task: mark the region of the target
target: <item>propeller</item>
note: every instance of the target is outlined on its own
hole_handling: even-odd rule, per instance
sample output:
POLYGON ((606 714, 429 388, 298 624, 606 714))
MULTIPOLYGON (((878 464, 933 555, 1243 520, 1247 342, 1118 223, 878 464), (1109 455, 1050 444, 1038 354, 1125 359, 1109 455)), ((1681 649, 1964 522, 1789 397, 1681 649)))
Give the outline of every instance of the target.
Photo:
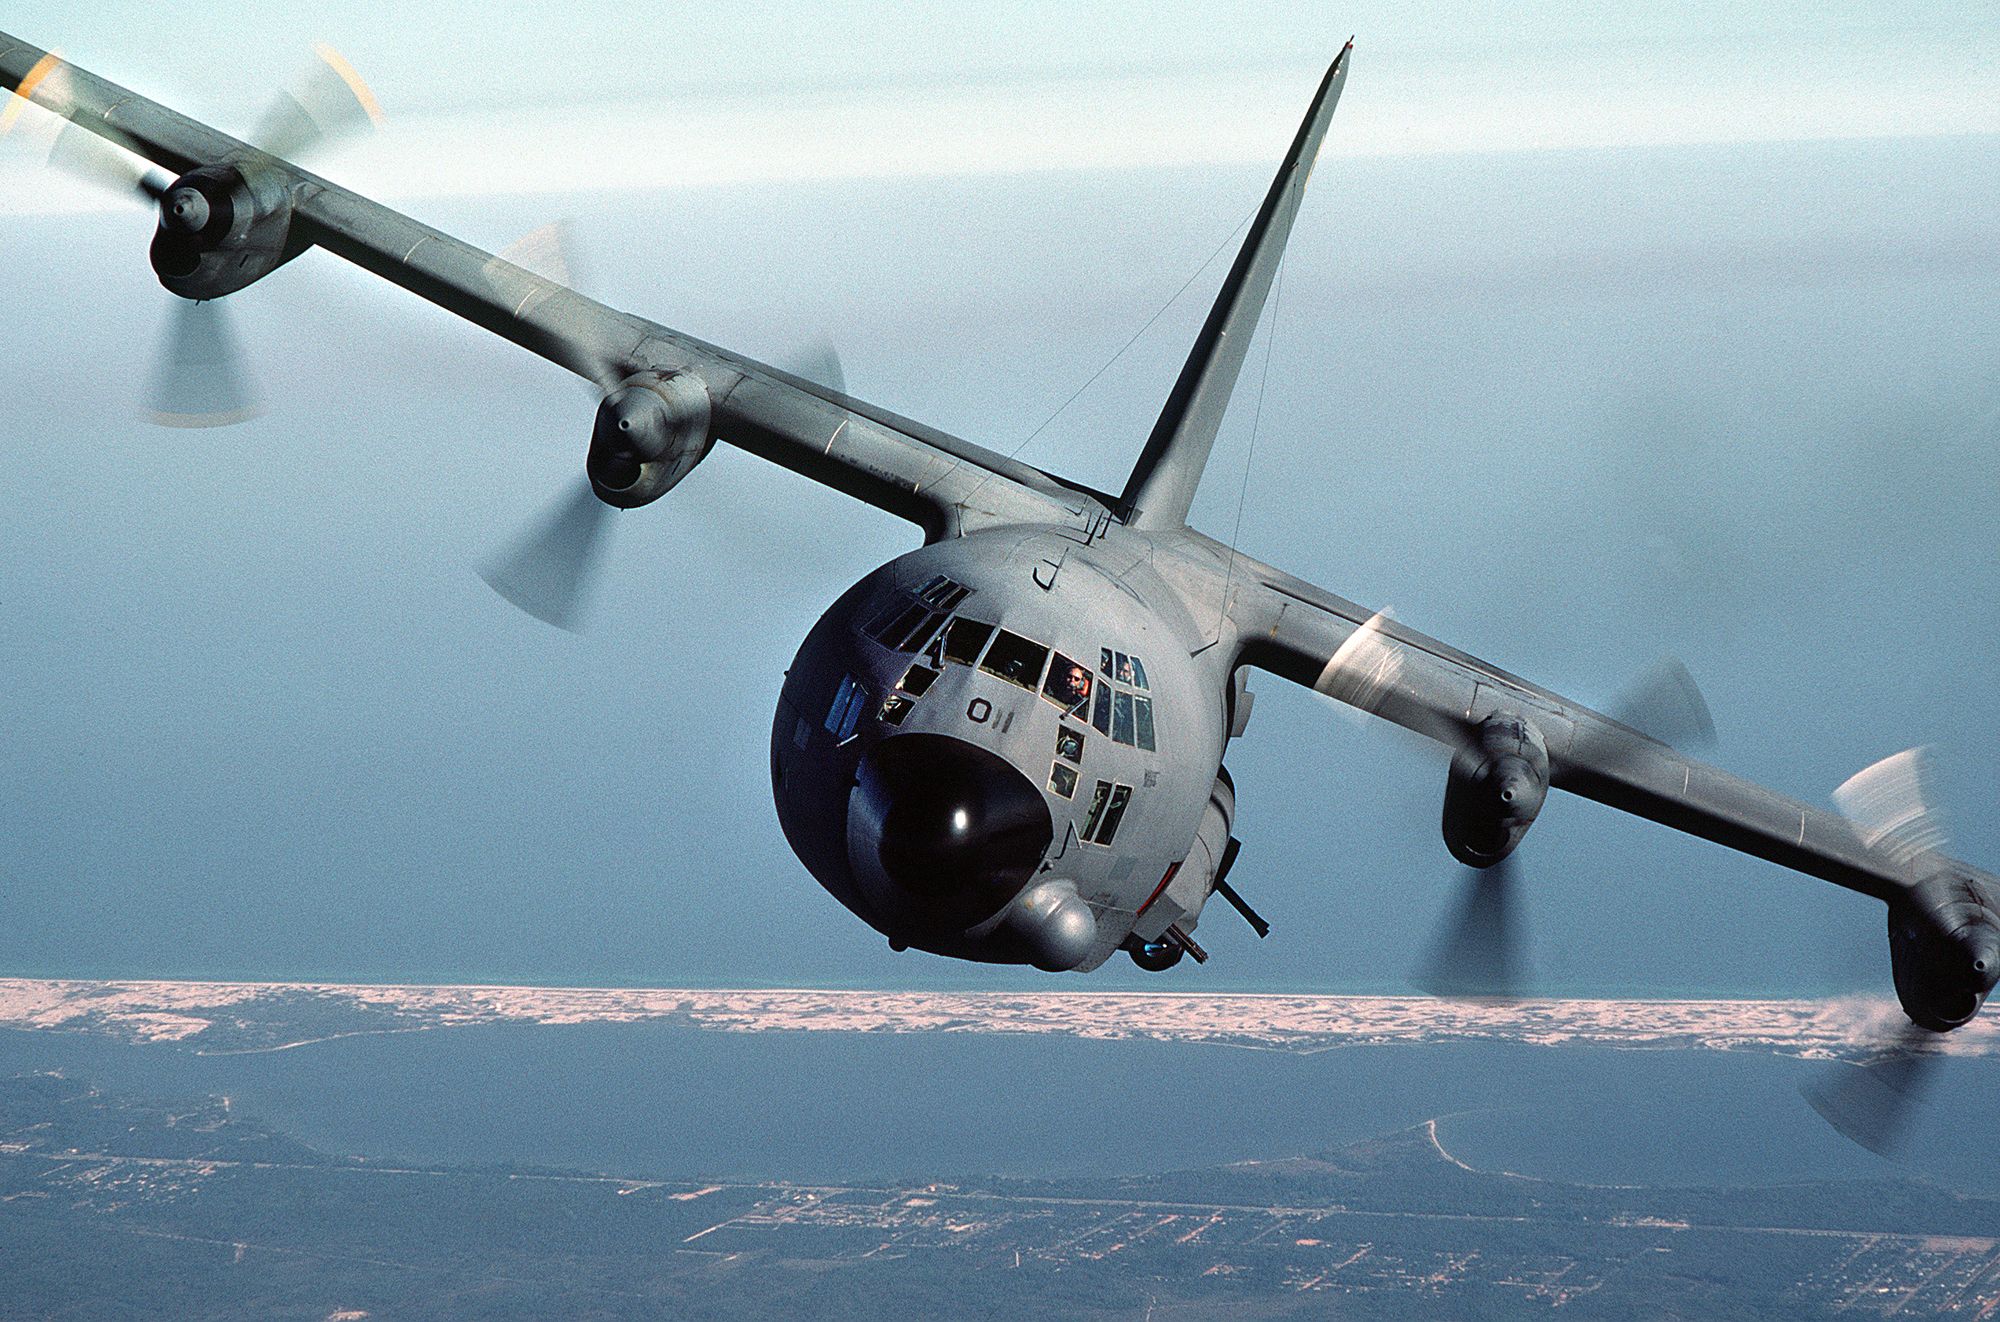
MULTIPOLYGON (((1909 1021, 1899 1009, 1874 1016, 1877 1022, 1865 1028, 1856 1061, 1833 1061, 1800 1082, 1800 1093, 1835 1130, 1857 1144, 1887 1158, 1898 1155, 1921 1112, 1941 1057, 1941 1036, 1909 1021)), ((1833 802, 1864 842, 1901 867, 1925 855, 1946 853, 1947 833, 1943 817, 1933 808, 1932 775, 1927 750, 1915 748, 1890 756, 1862 770, 1833 791, 1833 802)))
POLYGON ((1933 1082, 1941 1055, 1936 1046, 1937 1035, 1903 1019, 1899 1025, 1881 1031, 1860 1062, 1832 1061, 1800 1082, 1799 1090, 1810 1105, 1841 1135, 1879 1155, 1892 1158, 1900 1154, 1933 1082))
POLYGON ((1711 712, 1691 672, 1677 657, 1663 657, 1639 675, 1607 708, 1607 715, 1675 749, 1686 751, 1710 747, 1717 741, 1711 712))
POLYGON ((1505 1000, 1518 999, 1526 986, 1528 970, 1524 952, 1524 925, 1520 908, 1520 863, 1511 855, 1486 869, 1461 868, 1461 879, 1455 901, 1435 934, 1429 954, 1413 980, 1420 990, 1440 998, 1505 1000))
MULTIPOLYGON (((584 632, 608 547, 609 532, 617 509, 598 498, 587 478, 560 495, 476 571, 482 580, 505 600, 536 619, 571 632, 584 632)), ((515 267, 575 289, 579 267, 570 223, 559 220, 530 231, 498 253, 489 273, 496 282, 520 278, 508 268, 515 267)), ((838 352, 829 340, 821 337, 775 363, 784 371, 837 393, 845 393, 845 378, 838 352)), ((605 367, 593 371, 594 381, 585 385, 601 408, 604 400, 620 391, 622 373, 605 367)))
MULTIPOLYGON (((155 424, 177 427, 227 426, 258 416, 262 411, 223 306, 178 299, 168 316, 150 379, 145 414, 155 424)), ((293 88, 279 93, 250 140, 271 155, 294 161, 329 142, 372 127, 381 117, 379 104, 353 67, 331 47, 315 46, 316 62, 293 88)), ((74 105, 69 66, 51 54, 38 78, 31 75, 33 105, 49 114, 36 117, 39 131, 50 137, 47 161, 70 175, 129 198, 158 206, 174 179, 135 154, 69 121, 74 105)), ((12 100, 13 115, 0 115, 0 133, 13 127, 23 102, 12 100)))
POLYGON ((610 519, 616 511, 599 499, 587 480, 581 480, 477 572, 496 593, 529 615, 569 632, 582 630, 595 577, 602 560, 610 519))
POLYGON ((223 308, 216 302, 196 302, 176 298, 169 312, 148 393, 147 417, 161 426, 190 428, 227 426, 259 416, 262 410, 244 376, 244 368, 223 308))
MULTIPOLYGON (((1523 873, 1517 855, 1510 854, 1488 868, 1460 867, 1456 897, 1448 908, 1413 981, 1421 990, 1441 998, 1512 1000, 1525 995, 1531 971, 1526 952, 1527 926, 1522 914, 1523 873)), ((1710 711, 1686 665, 1671 656, 1656 662, 1607 707, 1608 716, 1684 752, 1714 743, 1715 731, 1710 711)), ((1378 660, 1371 670, 1378 677, 1384 672, 1378 660)))

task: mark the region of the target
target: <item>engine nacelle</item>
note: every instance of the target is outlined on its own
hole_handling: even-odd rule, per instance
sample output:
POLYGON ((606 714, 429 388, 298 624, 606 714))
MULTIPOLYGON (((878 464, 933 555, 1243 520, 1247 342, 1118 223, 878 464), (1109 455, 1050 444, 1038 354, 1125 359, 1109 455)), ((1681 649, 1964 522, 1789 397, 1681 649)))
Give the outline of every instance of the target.
POLYGON ((2000 920, 1973 881, 1946 871, 1918 885, 1906 900, 1891 905, 1888 922, 1892 970, 1897 996, 1907 1016, 1919 1026, 1939 1033, 1957 1028, 1976 1016, 2000 975, 2000 920))
POLYGON ((1545 743, 1538 729, 1518 714, 1503 711, 1487 718, 1454 756, 1449 773, 1442 816, 1443 836, 1453 857, 1469 867, 1491 867, 1511 854, 1539 813, 1548 791, 1549 763, 1545 743))
POLYGON ((163 286, 178 296, 205 301, 238 291, 271 272, 309 246, 292 238, 292 202, 282 175, 276 172, 247 175, 231 165, 201 167, 177 179, 161 197, 159 222, 149 256, 163 286))
POLYGON ((678 484, 713 447, 710 399, 704 384, 689 374, 644 373, 628 378, 606 396, 598 408, 586 468, 595 493, 603 502, 619 508, 637 508, 659 498, 678 484))

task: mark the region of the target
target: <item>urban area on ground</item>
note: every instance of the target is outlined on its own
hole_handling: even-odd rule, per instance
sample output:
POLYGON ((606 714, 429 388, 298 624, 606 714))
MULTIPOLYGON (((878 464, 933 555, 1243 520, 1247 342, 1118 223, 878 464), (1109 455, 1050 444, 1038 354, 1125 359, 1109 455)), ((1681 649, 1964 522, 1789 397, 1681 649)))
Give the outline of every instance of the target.
MULTIPOLYGON (((223 1096, 142 1095, 63 1070, 22 1071, 0 1081, 0 1283, 8 1318, 127 1316, 304 1318, 437 1317, 879 1316, 898 1308, 923 1316, 1245 1317, 1742 1316, 1990 1317, 2000 1310, 2000 1200, 1897 1177, 1763 1187, 1604 1187, 1477 1168, 1432 1120, 1323 1152, 1190 1170, 1104 1175, 797 1182, 356 1156, 307 1145, 223 1096)), ((111 1051, 295 1053, 346 1035, 650 1019, 680 1020, 686 1033, 1025 1033, 1124 1036, 1305 1052, 1430 1035, 1639 1046, 1654 1050, 1774 1050, 1839 1055, 1874 1012, 1779 1002, 1452 1004, 1369 998, 596 990, 7 981, 0 984, 0 1030, 16 1041, 91 1036, 111 1051)), ((727 1126, 731 1117, 702 1111, 698 1079, 660 1125, 727 1126)), ((1990 1052, 1990 1037, 1967 1036, 1965 1051, 1990 1052)))

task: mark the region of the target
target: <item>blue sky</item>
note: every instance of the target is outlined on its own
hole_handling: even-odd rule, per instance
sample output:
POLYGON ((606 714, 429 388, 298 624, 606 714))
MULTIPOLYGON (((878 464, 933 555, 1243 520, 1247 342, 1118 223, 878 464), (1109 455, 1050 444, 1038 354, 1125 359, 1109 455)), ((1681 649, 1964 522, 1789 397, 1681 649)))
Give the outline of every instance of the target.
MULTIPOLYGON (((240 126, 314 39, 331 39, 370 77, 392 119, 326 169, 493 248, 556 216, 571 217, 591 290, 653 318, 764 355, 830 333, 861 395, 1010 450, 1162 304, 1254 204, 1321 63, 1354 31, 1357 63, 1288 261, 1253 465, 1246 408, 1232 412, 1195 520, 1252 551, 1584 700, 1604 700, 1661 652, 1685 656, 1717 711, 1721 764, 1814 800, 1864 763, 1919 741, 1935 745, 1961 853, 1997 862, 1994 491, 2000 491, 1991 220, 2000 191, 1990 9, 1732 5, 1629 12, 1478 7, 1418 26, 1405 8, 1055 10, 777 7, 743 17, 669 8, 636 27, 604 6, 495 29, 484 6, 428 4, 386 29, 369 6, 269 7, 210 29, 134 4, 12 16, 10 30, 189 111, 240 126)), ((51 182, 23 149, 0 157, 0 281, 12 306, 38 310, 0 372, 14 411, 0 496, 0 669, 12 698, 0 745, 0 972, 1006 987, 1043 978, 891 953, 814 887, 784 847, 770 808, 763 749, 781 670, 819 610, 853 579, 912 544, 906 527, 725 450, 664 502, 624 520, 594 633, 549 632, 494 600, 470 568, 573 474, 591 402, 558 372, 316 253, 234 301, 271 412, 228 432, 160 433, 132 422, 164 299, 143 260, 147 222, 51 182)), ((1247 851, 1236 880, 1278 927, 1261 945, 1220 911, 1202 931, 1217 961, 1154 987, 1398 986, 1454 876, 1437 836, 1438 761, 1265 679, 1251 736, 1232 753, 1247 851)), ((1536 963, 1550 985, 1638 990, 1814 990, 1849 977, 1879 915, 1833 890, 1562 798, 1528 841, 1536 963)), ((1220 272, 1214 269, 1022 456, 1105 486, 1122 478, 1220 272)))

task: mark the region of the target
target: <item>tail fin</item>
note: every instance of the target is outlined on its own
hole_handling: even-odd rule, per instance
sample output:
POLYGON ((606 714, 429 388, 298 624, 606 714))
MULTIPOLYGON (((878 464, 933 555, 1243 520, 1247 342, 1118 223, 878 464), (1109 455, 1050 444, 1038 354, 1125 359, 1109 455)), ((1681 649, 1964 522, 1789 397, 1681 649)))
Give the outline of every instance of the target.
POLYGON ((1351 39, 1329 68, 1285 158, 1121 496, 1120 509, 1126 523, 1149 528, 1169 528, 1183 525, 1270 289, 1317 153, 1344 85, 1352 43, 1351 39))

